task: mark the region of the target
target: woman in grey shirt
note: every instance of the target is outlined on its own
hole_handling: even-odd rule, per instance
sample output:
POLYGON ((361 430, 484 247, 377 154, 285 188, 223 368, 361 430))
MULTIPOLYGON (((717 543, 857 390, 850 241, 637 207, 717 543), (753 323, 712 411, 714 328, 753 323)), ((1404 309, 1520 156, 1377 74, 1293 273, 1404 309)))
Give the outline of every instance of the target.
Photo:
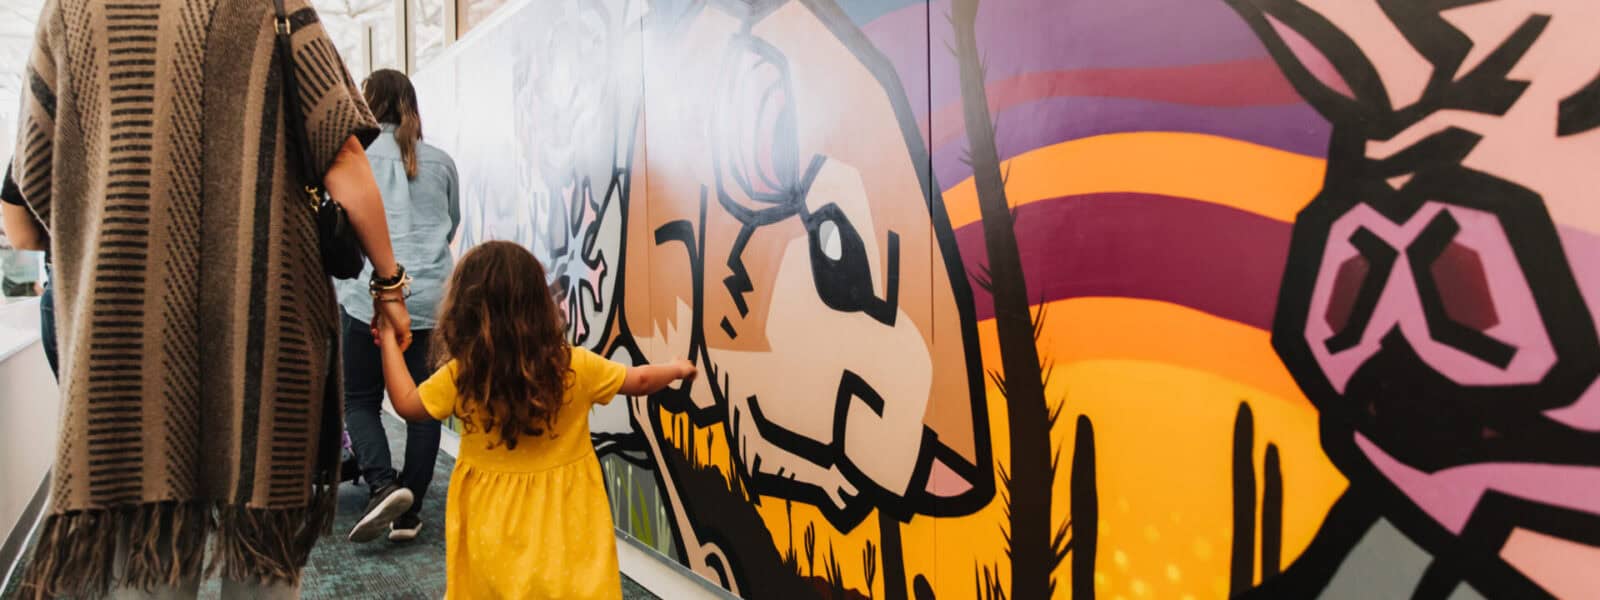
MULTIPOLYGON (((409 371, 419 384, 430 374, 429 339, 445 282, 454 263, 449 246, 460 221, 458 177, 454 161, 442 151, 421 141, 422 131, 414 87, 405 75, 392 69, 374 72, 363 85, 366 99, 383 130, 366 152, 381 193, 396 257, 410 271, 412 295, 404 302, 410 313, 414 344, 404 353, 409 371)), ((412 541, 421 527, 420 506, 433 475, 441 431, 439 422, 408 423, 404 467, 398 473, 392 464, 387 437, 379 416, 384 393, 381 356, 372 334, 373 303, 367 286, 346 282, 338 287, 343 314, 346 425, 364 480, 373 494, 365 513, 348 535, 351 541, 368 542, 387 532, 391 542, 412 541)))

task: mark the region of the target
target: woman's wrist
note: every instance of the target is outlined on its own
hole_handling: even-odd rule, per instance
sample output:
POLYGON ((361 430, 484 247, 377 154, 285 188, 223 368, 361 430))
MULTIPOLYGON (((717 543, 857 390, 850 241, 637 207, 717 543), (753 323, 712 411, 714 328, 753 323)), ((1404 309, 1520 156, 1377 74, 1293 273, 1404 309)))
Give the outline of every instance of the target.
POLYGON ((369 290, 372 297, 376 300, 382 300, 386 298, 393 298, 396 294, 402 299, 409 296, 411 279, 407 273, 403 265, 397 265, 395 275, 388 277, 382 277, 375 271, 373 276, 369 283, 369 290))
POLYGON ((398 262, 391 257, 387 260, 382 261, 372 260, 373 268, 372 280, 387 280, 392 279, 400 275, 403 268, 398 262))
POLYGON ((375 266, 370 282, 371 287, 375 289, 385 289, 399 286, 405 280, 406 272, 405 267, 399 263, 395 263, 391 268, 385 271, 379 269, 375 266))

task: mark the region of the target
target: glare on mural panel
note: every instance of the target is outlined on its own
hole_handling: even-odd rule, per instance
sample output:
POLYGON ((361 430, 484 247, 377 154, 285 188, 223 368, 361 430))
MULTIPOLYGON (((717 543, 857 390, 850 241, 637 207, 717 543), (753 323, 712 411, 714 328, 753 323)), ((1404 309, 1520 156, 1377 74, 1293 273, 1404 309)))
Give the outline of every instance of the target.
POLYGON ((1581 597, 1600 585, 1583 565, 1595 548, 1597 350, 1590 240, 1600 228, 1587 201, 1600 116, 1600 59, 1585 58, 1575 24, 1596 18, 1590 3, 1509 1, 1395 12, 1363 0, 1342 11, 1312 0, 831 2, 705 3, 617 0, 529 2, 418 77, 450 72, 449 92, 422 90, 424 110, 448 113, 444 145, 461 160, 465 245, 505 238, 529 247, 546 266, 573 342, 629 364, 688 358, 702 369, 694 386, 614 402, 591 417, 618 528, 741 596, 936 598, 1158 598, 1410 596, 1581 597))

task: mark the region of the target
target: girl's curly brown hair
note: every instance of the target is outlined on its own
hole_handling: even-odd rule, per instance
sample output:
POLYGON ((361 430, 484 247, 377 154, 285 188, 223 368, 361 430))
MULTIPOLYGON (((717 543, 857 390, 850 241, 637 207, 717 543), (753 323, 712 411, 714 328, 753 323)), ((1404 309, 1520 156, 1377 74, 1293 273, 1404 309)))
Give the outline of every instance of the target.
POLYGON ((507 448, 514 449, 523 435, 539 436, 552 431, 570 381, 570 348, 564 337, 560 312, 547 287, 545 269, 531 253, 513 242, 495 241, 482 243, 466 253, 453 271, 434 334, 434 346, 440 354, 439 362, 456 361, 455 383, 458 399, 457 415, 470 431, 496 432, 507 448))

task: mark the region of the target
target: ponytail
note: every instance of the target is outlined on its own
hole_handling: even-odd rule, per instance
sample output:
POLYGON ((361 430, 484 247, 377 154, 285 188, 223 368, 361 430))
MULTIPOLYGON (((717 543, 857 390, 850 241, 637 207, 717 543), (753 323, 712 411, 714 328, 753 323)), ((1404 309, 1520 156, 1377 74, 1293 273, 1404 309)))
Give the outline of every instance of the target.
POLYGON ((402 110, 395 135, 403 160, 408 179, 415 179, 418 174, 418 165, 417 148, 422 136, 420 116, 414 107, 409 106, 402 110))
POLYGON ((404 74, 391 69, 383 69, 372 73, 363 85, 364 97, 378 122, 396 126, 395 137, 400 150, 408 178, 415 179, 418 174, 418 146, 422 138, 422 127, 414 87, 404 74))

